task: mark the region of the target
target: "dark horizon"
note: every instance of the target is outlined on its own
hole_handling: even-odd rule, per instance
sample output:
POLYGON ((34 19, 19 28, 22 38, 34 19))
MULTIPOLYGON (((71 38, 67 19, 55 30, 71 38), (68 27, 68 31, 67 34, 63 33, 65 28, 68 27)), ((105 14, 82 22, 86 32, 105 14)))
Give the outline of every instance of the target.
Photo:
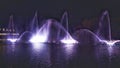
POLYGON ((87 0, 73 1, 65 0, 67 1, 63 0, 58 1, 54 0, 51 1, 47 0, 16 0, 18 1, 14 0, 3 0, 3 1, 1 0, 0 3, 0 20, 7 20, 10 15, 12 14, 17 17, 17 16, 20 17, 18 16, 25 17, 32 17, 37 9, 38 13, 38 16, 43 17, 49 17, 47 18, 51 17, 59 19, 65 11, 67 11, 69 15, 70 21, 72 18, 72 22, 74 21, 78 23, 79 22, 80 22, 82 18, 91 18, 98 17, 104 10, 108 10, 110 14, 110 17, 115 18, 116 18, 120 17, 119 11, 120 11, 119 7, 120 5, 119 6, 120 1, 118 0, 108 0, 110 1, 106 0, 98 0, 100 1, 92 0, 91 1, 87 0))

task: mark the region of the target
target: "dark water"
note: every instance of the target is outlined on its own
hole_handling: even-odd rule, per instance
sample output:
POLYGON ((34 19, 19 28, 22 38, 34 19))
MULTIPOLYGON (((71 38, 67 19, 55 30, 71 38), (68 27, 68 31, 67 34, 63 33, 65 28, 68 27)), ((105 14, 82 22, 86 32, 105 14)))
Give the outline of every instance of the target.
POLYGON ((1 44, 0 47, 0 68, 120 68, 120 50, 119 46, 115 46, 112 48, 107 47, 106 45, 102 45, 98 44, 96 45, 92 45, 86 44, 88 45, 74 44, 66 44, 68 45, 63 44, 57 45, 59 44, 8 44, 10 45, 1 44))

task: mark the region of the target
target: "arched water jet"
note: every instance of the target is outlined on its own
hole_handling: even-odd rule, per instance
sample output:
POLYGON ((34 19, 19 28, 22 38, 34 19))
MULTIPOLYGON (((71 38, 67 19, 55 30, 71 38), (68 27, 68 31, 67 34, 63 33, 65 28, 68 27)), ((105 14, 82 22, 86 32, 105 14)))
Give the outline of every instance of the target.
POLYGON ((94 33, 91 31, 87 29, 81 29, 76 31, 75 30, 74 36, 77 41, 82 42, 80 44, 86 45, 90 44, 93 45, 91 44, 97 45, 95 44, 99 43, 100 38, 94 33))
POLYGON ((8 29, 12 29, 8 32, 12 33, 15 32, 15 28, 13 19, 13 15, 11 15, 9 19, 8 29))
POLYGON ((111 30, 110 20, 108 11, 104 11, 106 12, 103 12, 101 19, 100 17, 99 27, 97 33, 98 37, 100 38, 100 42, 104 42, 105 43, 111 47, 112 46, 117 42, 120 42, 120 40, 114 40, 112 39, 111 30))
POLYGON ((28 38, 29 37, 30 38, 32 34, 32 32, 29 31, 26 31, 21 34, 20 36, 17 38, 16 42, 24 42, 25 43, 25 42, 28 42, 29 39, 26 40, 25 38, 28 38), (27 35, 25 36, 25 35, 27 35), (27 37, 26 37, 27 36, 27 37), (24 41, 23 41, 24 40, 24 41))
POLYGON ((99 38, 99 40, 100 42, 105 44, 106 46, 107 44, 107 49, 109 53, 109 56, 111 56, 114 49, 114 46, 117 45, 115 44, 120 42, 120 40, 114 40, 112 39, 111 30, 110 20, 108 11, 107 11, 103 12, 103 13, 100 19, 99 23, 99 27, 97 31, 97 35, 99 38))
POLYGON ((108 11, 107 11, 103 12, 103 13, 100 19, 98 28, 97 33, 98 36, 103 40, 111 40, 111 29, 110 20, 109 16, 108 11))
POLYGON ((66 24, 62 26, 66 26, 63 28, 66 28, 67 32, 67 33, 65 37, 61 40, 59 40, 63 43, 77 43, 79 42, 72 38, 72 37, 68 32, 69 32, 68 21, 68 13, 66 12, 65 11, 61 19, 61 24, 66 24))
MULTIPOLYGON (((68 40, 69 38, 71 40, 72 38, 68 32, 67 33, 67 29, 66 31, 61 24, 55 20, 53 19, 49 19, 47 20, 46 20, 45 24, 36 32, 38 33, 33 34, 32 38, 28 41, 33 42, 38 42, 47 43, 45 42, 50 43, 56 43, 61 42, 61 38, 62 39, 66 36, 70 37, 66 39, 68 40), (55 35, 59 33, 60 30, 59 38, 58 39, 58 35, 55 35), (56 31, 57 31, 57 32, 56 33, 56 31)), ((71 43, 71 41, 68 41, 69 42, 71 43)), ((66 41, 66 40, 65 39, 65 41, 66 41)), ((63 43, 63 42, 62 41, 62 43, 63 43)), ((73 42, 72 41, 72 43, 73 43, 73 42)))
POLYGON ((60 21, 63 27, 69 32, 68 19, 68 14, 69 13, 65 12, 64 13, 62 16, 61 21, 60 21))
MULTIPOLYGON (((64 22, 63 21, 64 19, 66 26, 66 31, 61 25, 61 24, 56 23, 52 23, 49 18, 49 20, 47 20, 47 23, 46 23, 39 29, 38 25, 37 12, 36 12, 31 24, 30 25, 30 32, 28 31, 26 31, 19 36, 20 37, 14 38, 12 37, 14 36, 10 36, 13 38, 9 38, 8 40, 14 42, 18 41, 17 42, 21 41, 22 37, 27 33, 31 33, 30 34, 32 33, 34 37, 28 41, 33 42, 54 42, 55 44, 55 42, 70 43, 76 43, 77 41, 72 38, 72 37, 68 32, 68 18, 67 20, 68 16, 67 18, 67 12, 64 13, 62 18, 61 21, 62 25, 64 22), (55 33, 53 30, 52 28, 54 28, 51 26, 55 25, 58 27, 53 26, 56 28, 57 28, 58 32, 55 32, 57 33, 57 37, 53 40, 53 37, 52 39, 53 35, 51 38, 49 35, 51 30, 53 34, 54 33, 55 33), (63 35, 61 38, 61 32, 65 34, 64 37, 63 39, 63 35), (56 40, 58 41, 53 41, 56 40), (41 39, 38 39, 39 38, 41 39)), ((10 24, 12 24, 12 27, 9 28, 14 28, 13 23, 13 18, 11 15, 10 20, 10 24)))

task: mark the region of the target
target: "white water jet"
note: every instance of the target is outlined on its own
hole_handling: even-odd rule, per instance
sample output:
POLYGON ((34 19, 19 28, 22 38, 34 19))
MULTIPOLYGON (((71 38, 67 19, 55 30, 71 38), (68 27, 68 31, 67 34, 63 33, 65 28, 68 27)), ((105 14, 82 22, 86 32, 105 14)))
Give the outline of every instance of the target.
POLYGON ((69 44, 73 43, 77 43, 79 42, 72 38, 72 36, 67 32, 69 32, 68 21, 68 16, 67 12, 64 12, 64 13, 61 20, 61 24, 67 23, 66 24, 65 26, 66 30, 66 35, 63 39, 59 40, 63 43, 69 44))
POLYGON ((115 44, 115 43, 120 42, 120 40, 114 40, 112 39, 111 30, 110 20, 108 11, 106 11, 102 14, 102 18, 101 16, 99 24, 99 30, 98 28, 97 34, 100 39, 100 42, 104 42, 105 43, 111 47, 115 44))

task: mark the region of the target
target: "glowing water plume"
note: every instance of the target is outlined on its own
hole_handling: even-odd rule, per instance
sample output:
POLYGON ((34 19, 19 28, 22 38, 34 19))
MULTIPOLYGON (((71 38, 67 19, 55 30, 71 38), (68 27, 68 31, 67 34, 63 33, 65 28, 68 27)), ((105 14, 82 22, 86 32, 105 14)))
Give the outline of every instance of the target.
POLYGON ((7 40, 13 43, 15 43, 17 40, 17 38, 8 38, 7 40))
POLYGON ((32 32, 28 31, 26 31, 21 34, 19 36, 16 41, 16 42, 20 43, 20 42, 24 43, 28 43, 30 41, 28 41, 32 34, 32 32))
POLYGON ((99 26, 97 27, 99 27, 97 33, 98 36, 103 40, 111 40, 111 29, 110 20, 109 16, 108 11, 107 11, 103 12, 103 13, 101 17, 99 22, 99 26))
POLYGON ((13 15, 11 15, 9 19, 8 29, 10 29, 12 30, 8 32, 11 33, 15 32, 15 27, 13 19, 13 15))
POLYGON ((44 43, 48 41, 49 29, 51 21, 50 23, 49 21, 43 25, 39 30, 36 30, 38 31, 34 34, 33 35, 29 41, 33 43, 40 43, 38 42, 44 43))
POLYGON ((39 42, 43 43, 47 42, 46 36, 45 36, 42 34, 36 33, 38 34, 33 35, 31 39, 29 41, 33 43, 41 43, 39 42))
POLYGON ((78 43, 78 41, 74 40, 68 32, 67 35, 61 40, 59 40, 63 43, 67 44, 78 43))
POLYGON ((96 34, 91 31, 87 29, 81 29, 81 31, 84 31, 89 33, 95 37, 93 38, 96 38, 99 42, 100 39, 96 34))
MULTIPOLYGON (((15 38, 12 37, 11 39, 11 35, 9 39, 8 37, 8 41, 15 42, 24 42, 25 43, 30 41, 26 40, 23 40, 26 38, 25 35, 28 34, 32 34, 33 32, 37 32, 38 28, 38 22, 37 15, 37 11, 36 11, 31 23, 29 26, 30 26, 30 31, 26 31, 22 33, 19 37, 15 38), (24 36, 24 39, 23 38, 24 36)), ((13 16, 10 16, 9 27, 11 25, 13 26, 8 28, 11 28, 13 29, 14 28, 13 21, 13 16)), ((28 37, 29 35, 26 36, 28 37)))
POLYGON ((72 38, 72 37, 68 32, 68 26, 67 17, 67 13, 65 13, 62 18, 61 22, 63 22, 64 17, 65 18, 65 22, 66 24, 67 30, 58 22, 56 20, 52 19, 45 20, 45 21, 42 27, 39 29, 34 33, 29 41, 33 43, 39 43, 37 42, 47 43, 45 42, 50 43, 55 43, 59 42, 64 43, 77 43, 77 41, 72 38))
POLYGON ((69 32, 68 21, 68 13, 66 12, 65 11, 61 19, 61 24, 65 24, 66 32, 66 36, 61 40, 59 40, 63 43, 69 44, 72 43, 77 43, 79 42, 72 38, 72 36, 67 32, 69 32))
POLYGON ((69 32, 69 28, 68 24, 69 26, 68 19, 68 14, 69 13, 65 12, 64 13, 62 16, 61 21, 60 21, 63 27, 69 32))
POLYGON ((100 40, 100 42, 104 42, 105 43, 111 47, 114 46, 115 43, 120 42, 120 40, 100 40))
POLYGON ((87 45, 91 44, 96 45, 98 43, 99 43, 100 38, 94 33, 88 29, 80 29, 76 31, 75 30, 74 36, 76 40, 80 42, 80 44, 87 45))
POLYGON ((32 21, 31 27, 31 31, 34 32, 30 40, 29 41, 29 42, 36 43, 43 42, 41 43, 47 42, 48 35, 49 31, 49 23, 45 23, 39 30, 38 24, 37 11, 36 11, 35 15, 32 21))
POLYGON ((111 28, 109 15, 108 11, 106 11, 102 14, 102 18, 101 16, 99 24, 99 30, 98 28, 97 34, 100 39, 100 41, 105 43, 110 46, 113 46, 116 42, 120 42, 120 40, 112 40, 111 37, 112 36, 111 33, 111 28))
POLYGON ((9 21, 8 29, 10 29, 12 30, 8 32, 12 34, 12 35, 8 35, 7 37, 7 41, 14 43, 17 41, 17 35, 18 35, 20 34, 14 35, 13 34, 16 32, 15 29, 13 18, 13 15, 11 15, 9 21))
POLYGON ((39 29, 38 25, 39 27, 38 20, 38 16, 37 11, 36 11, 34 16, 31 22, 30 27, 30 31, 33 32, 37 32, 38 28, 39 29))

